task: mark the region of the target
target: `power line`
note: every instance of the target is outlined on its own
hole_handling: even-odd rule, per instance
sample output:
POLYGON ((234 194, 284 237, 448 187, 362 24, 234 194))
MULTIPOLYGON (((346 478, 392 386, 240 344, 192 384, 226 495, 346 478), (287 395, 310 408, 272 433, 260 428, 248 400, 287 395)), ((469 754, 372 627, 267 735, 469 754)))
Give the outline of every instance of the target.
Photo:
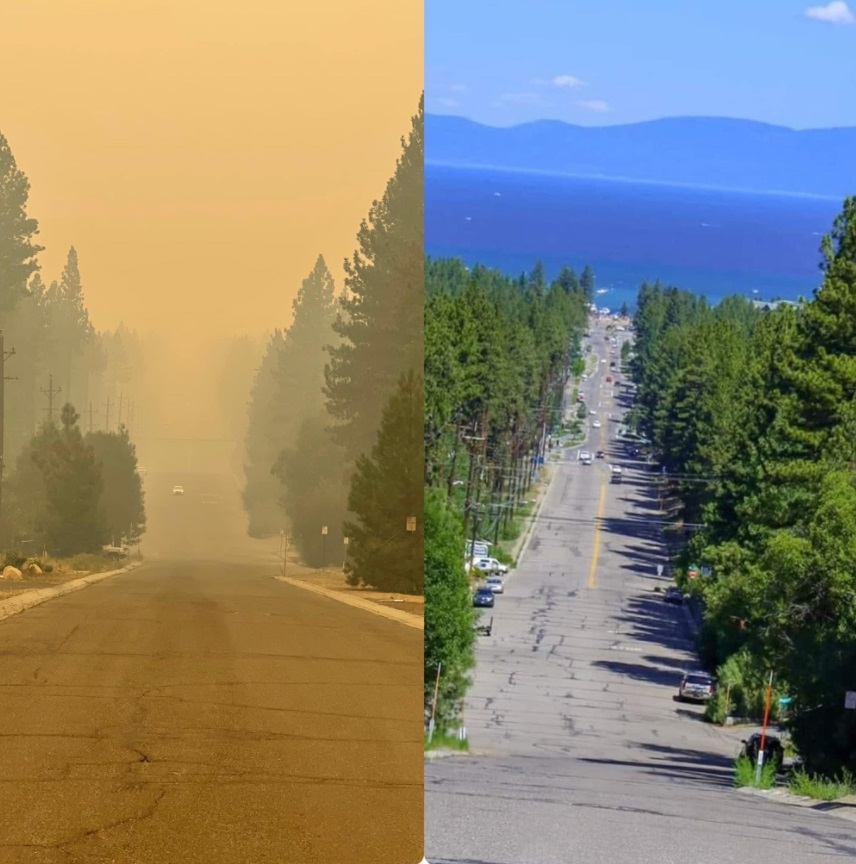
POLYGON ((40 388, 42 393, 48 397, 48 422, 53 425, 53 416, 54 396, 59 395, 62 391, 61 387, 54 389, 53 386, 53 377, 51 373, 49 376, 49 384, 48 389, 40 388))

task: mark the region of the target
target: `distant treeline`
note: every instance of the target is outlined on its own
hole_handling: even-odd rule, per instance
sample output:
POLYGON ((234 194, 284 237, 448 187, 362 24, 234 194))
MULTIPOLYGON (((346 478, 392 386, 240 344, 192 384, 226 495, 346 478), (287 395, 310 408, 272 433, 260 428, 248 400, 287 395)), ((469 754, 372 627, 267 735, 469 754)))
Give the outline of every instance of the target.
POLYGON ((4 336, 6 386, 3 417, 5 452, 3 478, 5 487, 0 514, 0 547, 36 549, 58 554, 94 551, 107 542, 135 542, 145 526, 142 494, 136 472, 136 456, 128 435, 131 400, 143 368, 143 347, 137 335, 122 325, 112 332, 98 332, 91 322, 85 303, 78 253, 72 246, 60 277, 46 286, 39 273, 38 221, 28 215, 29 181, 17 164, 7 139, 0 133, 0 328, 4 336), (108 425, 106 400, 112 400, 112 416, 108 425), (77 424, 80 419, 87 434, 85 442, 77 424))
POLYGON ((341 565, 347 551, 349 582, 393 590, 422 592, 423 505, 422 501, 423 259, 424 106, 421 100, 395 171, 382 198, 374 203, 357 236, 358 250, 345 263, 346 283, 338 293, 323 256, 318 257, 292 305, 292 320, 288 328, 275 330, 264 350, 251 393, 247 426, 244 499, 252 536, 269 536, 287 529, 304 562, 312 566, 341 565), (408 530, 408 519, 415 519, 415 531, 408 530))
POLYGON ((448 730, 459 717, 473 662, 473 611, 465 565, 465 539, 506 540, 545 453, 550 433, 561 425, 562 397, 575 361, 579 365, 579 345, 594 295, 594 274, 587 266, 580 275, 565 267, 554 282, 548 284, 542 264, 515 280, 480 265, 470 270, 459 259, 426 259, 425 339, 425 443, 426 528, 425 545, 425 709, 431 704, 438 667, 440 672, 437 730, 448 730))
POLYGON ((759 313, 750 302, 736 296, 713 307, 691 293, 658 285, 642 286, 635 317, 636 353, 631 365, 638 388, 637 425, 652 439, 667 473, 670 490, 680 497, 685 524, 698 526, 682 559, 681 583, 704 600, 705 614, 701 645, 704 659, 719 670, 720 692, 709 710, 721 720, 727 692, 731 714, 760 717, 768 672, 773 671, 777 696, 791 697, 793 737, 810 770, 829 773, 844 767, 856 772, 856 712, 844 708, 845 692, 856 689, 856 439, 856 198, 848 198, 829 235, 821 242, 823 282, 811 301, 759 313), (710 575, 688 580, 685 567, 690 563, 710 567, 710 575))

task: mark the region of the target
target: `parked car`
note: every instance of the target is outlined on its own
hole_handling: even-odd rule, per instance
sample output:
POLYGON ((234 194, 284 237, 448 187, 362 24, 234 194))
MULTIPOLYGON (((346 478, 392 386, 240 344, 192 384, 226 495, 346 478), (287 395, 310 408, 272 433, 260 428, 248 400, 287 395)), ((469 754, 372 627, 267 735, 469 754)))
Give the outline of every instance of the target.
POLYGON ((474 567, 484 572, 491 574, 504 574, 508 572, 508 567, 494 558, 486 557, 475 558, 474 567))
POLYGON ((663 600, 667 603, 675 605, 683 605, 684 601, 684 595, 677 586, 669 586, 663 594, 663 600))
POLYGON ((480 587, 476 589, 473 598, 473 606, 481 608, 489 608, 494 606, 495 602, 494 591, 488 587, 480 587))
POLYGON ((501 576, 494 575, 488 577, 485 581, 485 586, 491 589, 494 594, 500 594, 504 593, 504 582, 501 576))
POLYGON ((579 459, 583 465, 592 465, 592 454, 588 451, 582 450, 579 455, 579 459))
MULTIPOLYGON (((764 764, 775 763, 778 769, 782 766, 784 759, 784 749, 778 736, 767 733, 765 737, 764 746, 764 764)), ((742 741, 741 755, 749 759, 753 764, 757 763, 761 740, 761 733, 754 733, 742 741)))
POLYGON ((716 691, 716 686, 714 680, 709 674, 702 672, 688 672, 683 677, 679 686, 678 695, 678 701, 690 701, 705 702, 709 701, 716 691))

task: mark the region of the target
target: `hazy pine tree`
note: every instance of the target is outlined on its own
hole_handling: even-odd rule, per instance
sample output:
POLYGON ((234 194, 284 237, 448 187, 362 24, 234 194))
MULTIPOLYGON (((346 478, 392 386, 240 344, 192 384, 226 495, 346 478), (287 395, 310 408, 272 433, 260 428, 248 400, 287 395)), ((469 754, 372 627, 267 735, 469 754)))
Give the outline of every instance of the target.
POLYGON ((280 501, 289 521, 292 540, 304 562, 311 567, 320 567, 343 563, 343 523, 346 516, 347 489, 341 468, 344 459, 341 446, 333 440, 329 427, 329 416, 324 411, 302 422, 293 446, 282 450, 272 471, 284 486, 280 501), (325 526, 328 534, 321 534, 325 526))
POLYGON ((33 458, 43 474, 47 496, 46 509, 46 538, 49 552, 59 557, 100 550, 110 536, 101 506, 103 483, 100 466, 96 460, 93 448, 85 443, 77 425, 79 417, 72 405, 67 403, 62 410, 59 434, 45 436, 44 446, 33 453, 33 458))
POLYGON ((94 432, 85 437, 85 443, 92 447, 96 460, 100 464, 103 483, 100 505, 106 519, 111 541, 115 545, 133 545, 139 542, 145 529, 146 521, 142 484, 137 468, 136 450, 124 425, 120 425, 118 432, 94 432))
POLYGON ((38 221, 26 215, 30 186, 26 176, 18 167, 6 138, 0 133, 0 316, 14 309, 19 299, 24 295, 29 278, 38 269, 37 254, 45 248, 34 244, 33 239, 38 233, 38 221))
POLYGON ((423 418, 424 412, 424 388, 421 374, 411 371, 400 379, 399 386, 386 406, 377 440, 370 457, 363 455, 358 458, 351 484, 348 509, 357 517, 344 526, 349 538, 350 582, 403 593, 421 593, 424 587, 423 526, 424 504, 423 476, 424 460, 423 418), (407 520, 415 517, 415 532, 407 531, 407 520))
POLYGON ((334 281, 323 257, 319 255, 312 270, 304 280, 292 305, 293 313, 292 321, 285 334, 273 373, 278 384, 270 433, 279 450, 293 445, 298 431, 304 419, 316 416, 324 407, 324 395, 326 348, 335 338, 333 328, 337 315, 337 301, 334 281))
POLYGON ((283 528, 279 499, 281 492, 280 484, 271 471, 281 449, 274 434, 273 412, 278 388, 275 372, 279 362, 278 357, 283 345, 283 333, 276 329, 270 339, 254 379, 248 406, 248 423, 245 444, 245 486, 243 492, 244 506, 249 518, 248 534, 254 537, 272 536, 283 528))
POLYGON ((334 328, 343 342, 330 349, 330 361, 326 370, 326 393, 329 412, 337 424, 337 439, 346 445, 349 461, 371 450, 385 406, 402 373, 423 368, 424 237, 424 94, 406 141, 402 139, 403 152, 382 199, 374 202, 358 233, 359 248, 345 264, 347 293, 334 328))

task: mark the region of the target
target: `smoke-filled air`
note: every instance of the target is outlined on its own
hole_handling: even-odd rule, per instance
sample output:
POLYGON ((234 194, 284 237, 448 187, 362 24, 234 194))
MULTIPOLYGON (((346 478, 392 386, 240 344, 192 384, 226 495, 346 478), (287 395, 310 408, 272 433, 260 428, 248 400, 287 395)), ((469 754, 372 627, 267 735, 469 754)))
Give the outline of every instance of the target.
POLYGON ((422 7, 393 0, 329 0, 303 8, 262 0, 242 4, 107 2, 50 4, 37 0, 0 13, 0 714, 5 756, 0 767, 0 811, 19 814, 0 822, 0 845, 78 862, 220 864, 298 861, 415 862, 423 855, 423 183, 424 133, 422 7), (355 788, 369 808, 353 806, 355 788))

